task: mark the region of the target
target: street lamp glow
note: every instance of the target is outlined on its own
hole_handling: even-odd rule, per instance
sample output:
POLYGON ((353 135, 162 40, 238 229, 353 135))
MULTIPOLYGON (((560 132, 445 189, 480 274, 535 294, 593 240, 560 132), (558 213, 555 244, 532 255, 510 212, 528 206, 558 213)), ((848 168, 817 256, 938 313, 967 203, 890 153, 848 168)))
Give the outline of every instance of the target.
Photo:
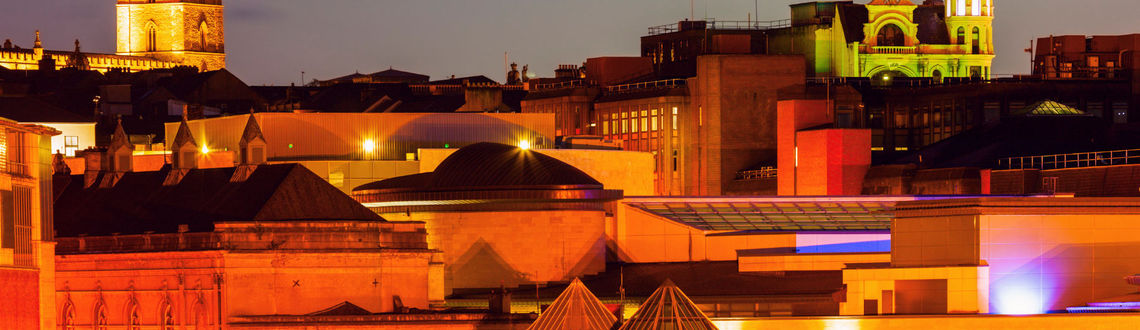
POLYGON ((374 151, 376 146, 374 141, 370 139, 366 139, 363 143, 363 151, 366 153, 371 153, 374 151))
POLYGON ((203 145, 200 150, 202 154, 207 154, 211 151, 210 150, 207 145, 203 145))
POLYGON ((520 140, 518 146, 521 149, 525 150, 529 150, 531 147, 531 145, 529 141, 525 140, 520 140))

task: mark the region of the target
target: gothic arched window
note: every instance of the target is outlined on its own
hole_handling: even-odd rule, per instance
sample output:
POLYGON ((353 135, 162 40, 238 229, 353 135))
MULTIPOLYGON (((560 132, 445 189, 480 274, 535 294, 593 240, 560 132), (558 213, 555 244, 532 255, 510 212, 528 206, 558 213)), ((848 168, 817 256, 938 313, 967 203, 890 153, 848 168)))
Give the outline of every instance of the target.
POLYGON ((93 315, 93 321, 94 329, 99 330, 106 330, 109 324, 107 316, 106 304, 99 300, 96 305, 93 315))
POLYGON ((153 22, 149 22, 146 27, 146 51, 153 52, 157 50, 157 30, 156 26, 153 22))
POLYGON ((200 40, 200 46, 202 51, 210 51, 208 44, 208 28, 207 24, 204 19, 200 24, 199 34, 200 40))
POLYGON ((194 327, 195 330, 203 330, 209 328, 209 321, 203 296, 199 295, 198 300, 195 304, 194 309, 193 307, 194 327))
POLYGON ((964 27, 960 27, 957 31, 957 44, 965 44, 966 42, 965 38, 966 36, 965 28, 964 27))
POLYGON ((894 24, 888 24, 883 27, 880 30, 877 37, 877 46, 905 46, 905 34, 901 28, 894 24))
POLYGON ((129 330, 137 330, 141 329, 142 322, 141 319, 141 315, 137 301, 132 300, 129 304, 127 310, 126 317, 125 317, 127 328, 129 330))
POLYGON ((980 30, 977 26, 973 28, 972 37, 972 53, 975 54, 980 54, 980 38, 981 40, 980 30))
POLYGON ((163 303, 159 311, 160 319, 160 330, 175 330, 176 324, 174 318, 174 309, 171 303, 167 300, 163 302, 163 303))
POLYGON ((75 312, 75 308, 74 304, 70 301, 69 297, 68 300, 65 304, 61 318, 60 324, 64 330, 71 330, 75 329, 75 322, 76 317, 75 312))

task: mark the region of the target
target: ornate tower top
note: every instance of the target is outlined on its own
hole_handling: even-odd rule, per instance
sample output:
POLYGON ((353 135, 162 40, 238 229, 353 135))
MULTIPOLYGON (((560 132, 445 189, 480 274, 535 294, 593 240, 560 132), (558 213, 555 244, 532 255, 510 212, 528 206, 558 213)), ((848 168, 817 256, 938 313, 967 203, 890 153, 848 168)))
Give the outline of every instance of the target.
POLYGON ((37 30, 35 30, 35 35, 34 48, 42 48, 42 44, 40 36, 40 32, 37 28, 37 30))
POLYGON ((947 0, 946 9, 946 18, 953 17, 992 17, 994 8, 993 3, 994 0, 947 0))

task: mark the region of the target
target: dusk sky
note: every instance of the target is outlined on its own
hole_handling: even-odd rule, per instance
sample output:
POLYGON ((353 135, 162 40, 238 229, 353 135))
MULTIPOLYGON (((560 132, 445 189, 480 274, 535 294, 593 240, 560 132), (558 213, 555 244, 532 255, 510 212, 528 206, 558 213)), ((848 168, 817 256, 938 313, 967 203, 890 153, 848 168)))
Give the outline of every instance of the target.
MULTIPOLYGON (((672 23, 689 16, 690 4, 688 0, 238 0, 226 0, 226 49, 229 69, 251 85, 298 83, 304 70, 307 79, 326 79, 359 71, 364 73, 393 68, 430 75, 434 79, 456 76, 484 75, 503 82, 503 52, 509 52, 511 61, 530 65, 531 72, 550 77, 558 64, 577 64, 592 56, 638 56, 639 40, 650 26, 672 23)), ((1140 21, 1135 16, 1140 7, 1136 0, 997 0, 995 31, 997 53, 993 71, 997 75, 1028 72, 1030 58, 1023 51, 1034 37, 1055 34, 1120 34, 1140 32, 1140 21)), ((9 38, 20 47, 31 47, 34 29, 41 29, 45 48, 71 50, 75 38, 81 39, 84 51, 114 52, 114 0, 47 0, 25 1, 5 0, 0 11, 7 13, 0 23, 1 38, 9 38)), ((754 0, 696 0, 696 16, 728 20, 746 20, 754 7, 754 0)), ((789 18, 788 4, 804 1, 760 0, 759 20, 776 20, 789 18)))

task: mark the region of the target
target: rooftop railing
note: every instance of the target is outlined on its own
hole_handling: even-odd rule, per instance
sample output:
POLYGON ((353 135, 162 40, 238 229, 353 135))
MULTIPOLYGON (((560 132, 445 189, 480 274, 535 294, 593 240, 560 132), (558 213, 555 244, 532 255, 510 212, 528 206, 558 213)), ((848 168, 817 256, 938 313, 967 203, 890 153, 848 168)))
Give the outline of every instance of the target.
POLYGON ((774 167, 763 167, 762 169, 756 170, 740 171, 737 173, 736 180, 741 181, 748 181, 777 178, 777 169, 774 167))
POLYGON ((668 79, 666 80, 661 80, 628 84, 608 86, 605 90, 609 93, 622 93, 651 89, 668 88, 674 88, 686 85, 686 79, 668 79))
POLYGON ((785 20, 763 21, 717 21, 713 20, 701 21, 690 21, 650 27, 648 27, 648 35, 658 35, 689 30, 700 30, 704 29, 711 30, 751 30, 760 31, 791 27, 791 19, 783 19, 785 20), (703 21, 703 29, 701 27, 703 21))
POLYGON ((1079 168, 1135 164, 1140 164, 1140 149, 1131 149, 1127 150, 1120 150, 1062 154, 1018 157, 999 159, 997 169, 1032 169, 1045 170, 1079 168))

